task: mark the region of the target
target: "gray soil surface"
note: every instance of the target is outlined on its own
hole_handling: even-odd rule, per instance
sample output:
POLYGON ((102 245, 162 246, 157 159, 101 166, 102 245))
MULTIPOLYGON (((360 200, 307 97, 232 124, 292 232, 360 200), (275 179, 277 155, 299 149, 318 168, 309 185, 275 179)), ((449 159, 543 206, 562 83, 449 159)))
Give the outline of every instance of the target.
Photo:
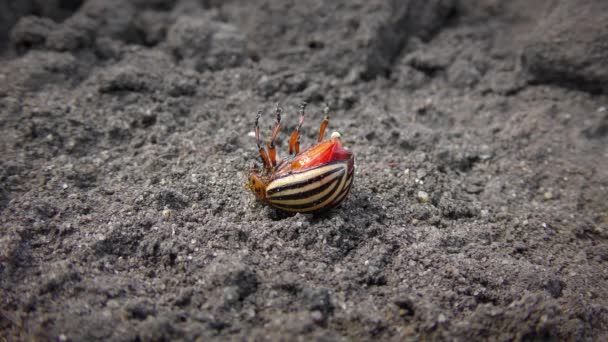
POLYGON ((432 0, 374 1, 218 0, 0 0, 0 340, 108 341, 217 340, 608 340, 608 2, 601 0, 496 1, 432 0), (256 112, 263 108, 262 135, 269 134, 277 101, 285 108, 278 152, 285 157, 288 134, 297 126, 299 104, 309 102, 302 140, 304 148, 314 143, 325 103, 331 107, 330 131, 341 131, 344 144, 356 154, 355 186, 342 206, 320 215, 283 214, 260 203, 244 187, 250 165, 259 159, 251 133, 256 112))

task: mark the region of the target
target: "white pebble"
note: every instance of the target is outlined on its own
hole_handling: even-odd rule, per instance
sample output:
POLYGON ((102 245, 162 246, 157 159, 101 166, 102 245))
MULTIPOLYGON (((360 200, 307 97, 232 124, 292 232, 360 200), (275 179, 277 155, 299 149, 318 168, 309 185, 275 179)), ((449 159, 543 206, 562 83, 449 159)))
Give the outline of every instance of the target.
POLYGON ((429 201, 429 194, 424 191, 418 191, 417 196, 418 201, 422 203, 428 203, 429 201))

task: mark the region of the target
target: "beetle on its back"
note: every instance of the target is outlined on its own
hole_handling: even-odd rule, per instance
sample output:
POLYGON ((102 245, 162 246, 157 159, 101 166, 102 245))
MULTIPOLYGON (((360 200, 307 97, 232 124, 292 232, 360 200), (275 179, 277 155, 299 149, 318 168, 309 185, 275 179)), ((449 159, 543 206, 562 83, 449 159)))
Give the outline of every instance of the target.
POLYGON ((282 109, 278 105, 276 110, 277 120, 271 136, 267 142, 265 148, 261 145, 258 122, 262 112, 258 112, 255 122, 255 135, 258 148, 264 167, 261 171, 255 166, 249 171, 249 180, 247 186, 256 196, 260 200, 271 206, 284 211, 310 213, 329 209, 338 205, 345 199, 352 185, 354 173, 354 154, 348 149, 343 146, 338 132, 332 133, 329 140, 323 141, 325 130, 329 122, 328 107, 325 108, 325 117, 322 122, 320 128, 318 143, 300 153, 299 149, 300 145, 299 136, 306 104, 302 104, 300 111, 301 116, 298 126, 291 136, 289 143, 289 157, 285 160, 277 162, 275 142, 279 132, 282 109))

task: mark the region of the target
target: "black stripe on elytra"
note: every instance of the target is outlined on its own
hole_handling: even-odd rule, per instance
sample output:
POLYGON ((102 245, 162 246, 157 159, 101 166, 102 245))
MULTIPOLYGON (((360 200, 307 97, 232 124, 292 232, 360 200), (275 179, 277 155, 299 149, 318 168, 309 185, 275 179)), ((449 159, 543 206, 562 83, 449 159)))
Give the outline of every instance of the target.
POLYGON ((353 178, 352 179, 353 172, 351 171, 350 175, 349 173, 349 178, 347 178, 347 183, 345 183, 345 186, 340 193, 336 197, 334 201, 328 205, 328 209, 329 208, 336 206, 342 202, 346 197, 352 186, 353 178), (349 179, 350 177, 350 182, 348 181, 349 179))
POLYGON ((328 209, 335 207, 345 200, 351 188, 351 186, 347 186, 332 202, 328 204, 325 208, 328 209))
POLYGON ((353 176, 354 172, 354 168, 351 168, 348 173, 347 178, 351 178, 353 176))
POLYGON ((326 195, 319 199, 309 203, 301 204, 296 204, 292 205, 282 204, 277 203, 276 206, 286 209, 304 209, 311 208, 321 203, 325 202, 325 201, 333 196, 335 192, 337 187, 338 187, 342 180, 341 178, 337 178, 341 181, 335 182, 334 185, 331 190, 326 195))
MULTIPOLYGON (((299 188, 318 181, 334 173, 339 172, 343 170, 343 168, 338 168, 319 175, 307 180, 295 183, 291 183, 283 186, 268 190, 267 192, 267 196, 270 196, 275 193, 291 189, 299 188)), ((288 176, 292 174, 286 174, 286 175, 277 179, 277 180, 288 176)), ((311 171, 312 170, 306 170, 311 171)), ((325 166, 327 165, 322 165, 325 166)))
POLYGON ((338 176, 325 184, 321 184, 321 185, 315 188, 305 191, 297 193, 286 195, 269 198, 273 201, 282 200, 302 199, 313 196, 323 191, 329 187, 335 182, 341 180, 344 174, 344 169, 338 176))
MULTIPOLYGON (((349 192, 351 188, 352 182, 351 182, 347 185, 346 185, 338 196, 336 196, 336 199, 343 195, 341 194, 347 193, 349 192)), ((342 197, 343 198, 339 200, 341 201, 346 197, 342 197)))

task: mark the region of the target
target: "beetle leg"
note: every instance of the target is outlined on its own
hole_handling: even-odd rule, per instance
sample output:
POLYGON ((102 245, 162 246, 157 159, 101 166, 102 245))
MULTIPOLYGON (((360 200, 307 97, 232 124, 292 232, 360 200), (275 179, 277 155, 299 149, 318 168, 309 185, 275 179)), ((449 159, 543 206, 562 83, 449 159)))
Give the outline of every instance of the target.
POLYGON ((324 134, 329 122, 329 107, 327 104, 324 109, 324 112, 325 116, 320 126, 320 131, 319 135, 318 142, 321 142, 323 140, 324 134))
POLYGON ((258 149, 265 168, 270 168, 271 166, 269 158, 267 153, 263 146, 261 145, 260 138, 260 131, 258 123, 260 117, 263 111, 259 111, 257 114, 255 121, 255 136, 258 149))
POLYGON ((276 166, 277 165, 276 160, 276 151, 275 142, 278 136, 278 135, 280 128, 280 124, 282 108, 280 107, 278 103, 277 104, 276 111, 277 119, 271 138, 267 143, 267 147, 271 165, 276 166))
POLYGON ((300 118, 299 123, 295 131, 292 133, 289 144, 289 155, 293 155, 295 151, 296 156, 299 152, 299 138, 300 130, 304 120, 304 111, 307 104, 305 102, 301 104, 300 109, 300 118))

